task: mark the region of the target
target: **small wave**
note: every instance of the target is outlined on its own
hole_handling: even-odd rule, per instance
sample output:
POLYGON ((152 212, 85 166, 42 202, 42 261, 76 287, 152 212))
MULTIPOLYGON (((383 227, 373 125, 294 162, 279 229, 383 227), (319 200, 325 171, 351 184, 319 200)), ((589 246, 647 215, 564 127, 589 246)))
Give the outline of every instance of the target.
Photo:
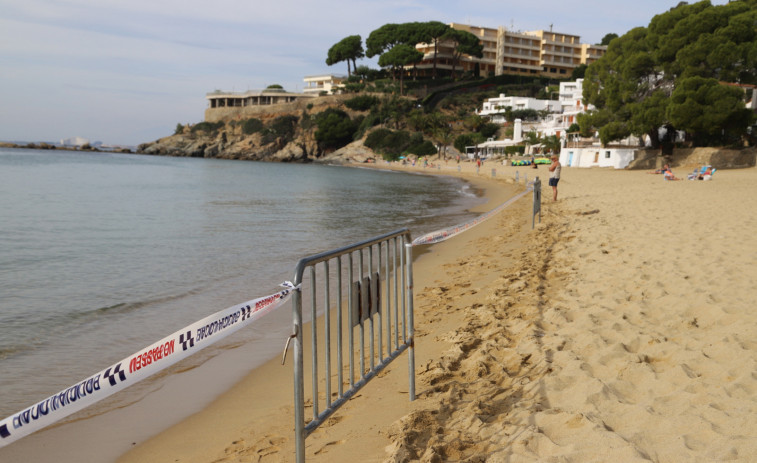
POLYGON ((106 306, 79 312, 66 316, 78 319, 86 319, 93 316, 98 316, 104 314, 126 314, 140 309, 146 306, 170 302, 199 293, 199 290, 194 289, 178 294, 174 294, 156 297, 144 300, 131 302, 122 302, 110 306, 106 306))
POLYGON ((250 199, 248 200, 217 200, 211 201, 207 204, 214 206, 233 207, 248 207, 269 206, 273 203, 269 200, 263 199, 250 199))
POLYGON ((458 191, 461 195, 473 198, 479 197, 476 193, 469 185, 466 184, 461 187, 462 188, 458 191))
POLYGON ((0 360, 4 360, 10 357, 24 352, 33 350, 33 346, 27 343, 23 344, 13 345, 6 347, 0 347, 0 360))

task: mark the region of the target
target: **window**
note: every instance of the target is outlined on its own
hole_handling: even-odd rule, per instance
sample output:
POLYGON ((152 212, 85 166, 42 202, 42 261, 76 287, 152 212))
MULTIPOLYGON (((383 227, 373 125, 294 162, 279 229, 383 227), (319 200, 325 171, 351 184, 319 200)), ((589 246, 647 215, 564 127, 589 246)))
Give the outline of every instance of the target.
POLYGON ((606 151, 605 154, 605 159, 610 159, 611 155, 611 151, 606 151))

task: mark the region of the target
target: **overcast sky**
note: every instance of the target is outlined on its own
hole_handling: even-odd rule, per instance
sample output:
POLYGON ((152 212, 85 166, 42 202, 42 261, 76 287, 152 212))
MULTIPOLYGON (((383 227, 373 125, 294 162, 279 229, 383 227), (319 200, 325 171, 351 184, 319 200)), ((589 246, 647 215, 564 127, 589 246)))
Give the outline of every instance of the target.
MULTIPOLYGON (((267 0, 0 0, 0 141, 53 141, 79 136, 109 144, 135 145, 172 134, 177 123, 195 123, 203 120, 207 93, 216 90, 243 92, 280 84, 288 91, 302 91, 304 76, 324 73, 347 74, 345 62, 330 67, 325 64, 327 49, 344 37, 357 34, 365 40, 370 32, 385 24, 435 20, 525 31, 542 29, 580 35, 582 43, 598 43, 607 32, 622 35, 636 26, 647 26, 652 17, 678 4, 679 0, 540 0, 495 2, 479 0, 456 1, 440 0, 267 0)), ((375 60, 364 60, 359 63, 375 67, 375 60)))

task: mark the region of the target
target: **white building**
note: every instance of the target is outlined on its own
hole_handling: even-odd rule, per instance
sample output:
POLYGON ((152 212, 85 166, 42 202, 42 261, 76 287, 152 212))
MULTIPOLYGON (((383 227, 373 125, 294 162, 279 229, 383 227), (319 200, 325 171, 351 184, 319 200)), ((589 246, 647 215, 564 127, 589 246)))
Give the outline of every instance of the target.
POLYGON ((330 94, 338 93, 339 89, 348 76, 327 74, 328 75, 320 75, 308 76, 304 77, 305 87, 303 91, 306 94, 319 94, 323 92, 330 94))
POLYGON ((636 137, 630 137, 622 142, 627 146, 602 147, 598 142, 591 146, 570 147, 567 142, 568 127, 577 122, 578 114, 594 109, 593 106, 585 104, 583 100, 583 78, 572 82, 561 82, 558 100, 538 100, 531 98, 507 97, 503 95, 487 100, 477 114, 488 117, 494 122, 504 122, 503 106, 510 106, 514 109, 547 109, 551 112, 547 117, 536 123, 531 123, 524 127, 520 120, 516 119, 514 126, 514 135, 512 140, 490 140, 468 149, 469 156, 476 152, 482 156, 504 153, 506 147, 521 144, 523 132, 535 131, 540 137, 556 136, 563 142, 559 161, 566 167, 610 167, 618 169, 625 168, 634 158, 639 142, 636 137))
POLYGON ((80 147, 85 145, 90 144, 90 140, 86 138, 77 136, 65 139, 61 139, 60 144, 63 146, 76 147, 80 147))
POLYGON ((476 113, 483 117, 488 117, 493 123, 502 123, 506 122, 504 111, 506 107, 510 107, 513 111, 529 109, 539 111, 559 112, 563 109, 560 101, 550 100, 542 100, 528 97, 508 96, 500 93, 499 97, 491 98, 484 102, 482 109, 476 113))
POLYGON ((635 153, 638 148, 630 147, 609 147, 591 146, 593 147, 574 148, 566 147, 561 150, 559 161, 563 166, 574 167, 611 167, 617 169, 623 169, 634 159, 635 153))

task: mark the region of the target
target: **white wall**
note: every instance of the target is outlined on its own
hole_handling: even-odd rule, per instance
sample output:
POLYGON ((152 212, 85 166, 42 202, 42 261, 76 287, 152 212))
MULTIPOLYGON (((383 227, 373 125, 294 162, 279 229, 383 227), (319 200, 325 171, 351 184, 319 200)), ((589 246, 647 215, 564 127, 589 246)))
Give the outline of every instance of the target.
POLYGON ((580 148, 570 148, 566 147, 561 150, 560 161, 562 165, 570 167, 611 167, 617 169, 622 169, 629 165, 634 158, 636 149, 626 148, 604 148, 600 147, 580 148))

